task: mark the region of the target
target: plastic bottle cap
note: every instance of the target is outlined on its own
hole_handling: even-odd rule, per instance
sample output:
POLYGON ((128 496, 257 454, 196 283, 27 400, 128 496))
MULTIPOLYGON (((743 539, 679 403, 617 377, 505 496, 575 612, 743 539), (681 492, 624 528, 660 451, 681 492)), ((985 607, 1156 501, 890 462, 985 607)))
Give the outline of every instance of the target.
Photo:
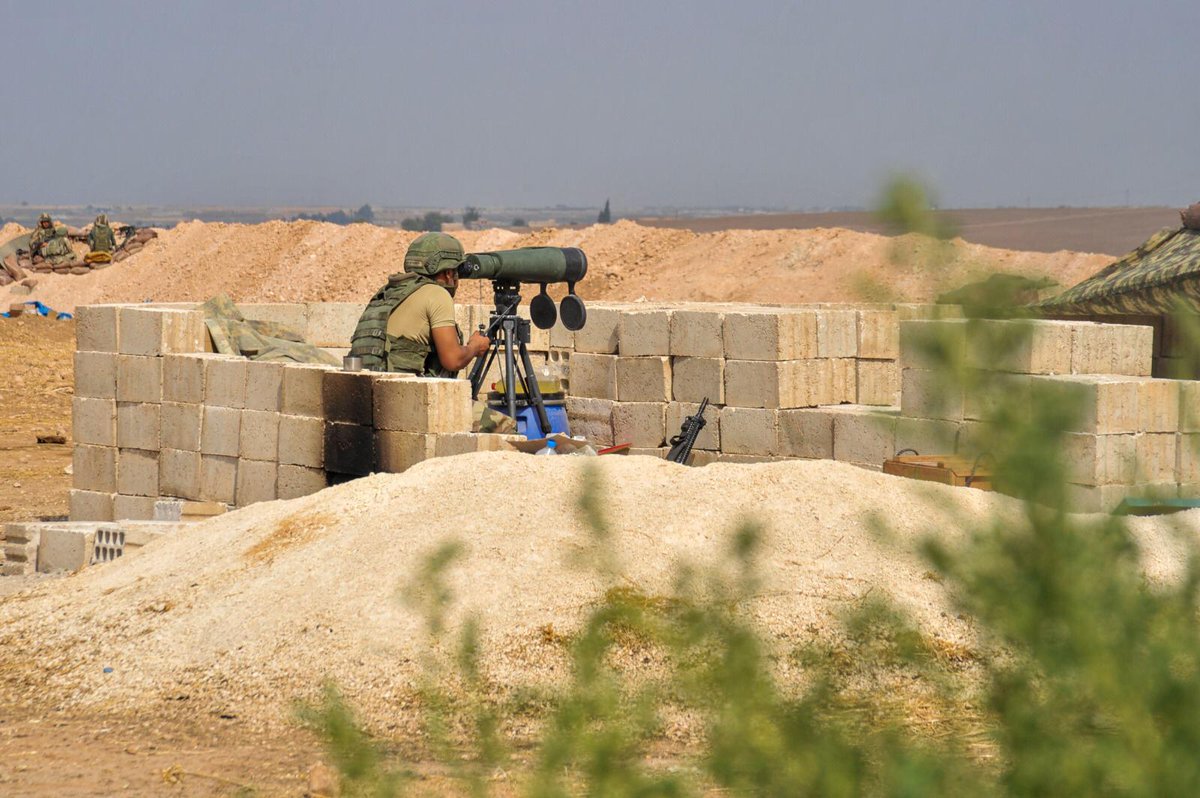
POLYGON ((557 447, 557 441, 553 440, 549 440, 546 444, 548 448, 552 448, 552 449, 557 447))

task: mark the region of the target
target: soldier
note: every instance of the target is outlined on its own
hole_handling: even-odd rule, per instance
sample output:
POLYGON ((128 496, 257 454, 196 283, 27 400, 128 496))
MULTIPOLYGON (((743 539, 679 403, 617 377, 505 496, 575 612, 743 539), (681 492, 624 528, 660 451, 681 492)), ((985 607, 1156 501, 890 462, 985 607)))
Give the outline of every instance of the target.
POLYGON ((30 236, 30 243, 31 253, 36 256, 40 255, 46 262, 56 265, 74 262, 77 258, 70 246, 68 238, 68 231, 65 225, 55 224, 49 213, 42 213, 39 218, 38 226, 30 236))
POLYGON ((100 252, 111 253, 115 248, 115 235, 108 222, 106 214, 100 214, 96 218, 88 235, 89 249, 93 252, 100 252))

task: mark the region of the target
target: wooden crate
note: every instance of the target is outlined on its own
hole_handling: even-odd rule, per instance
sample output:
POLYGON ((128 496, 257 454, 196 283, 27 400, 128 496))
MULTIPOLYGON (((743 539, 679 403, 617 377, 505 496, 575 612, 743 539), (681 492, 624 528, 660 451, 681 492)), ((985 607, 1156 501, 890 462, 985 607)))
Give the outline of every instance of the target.
POLYGON ((983 490, 992 490, 991 472, 986 463, 982 463, 955 455, 916 455, 912 456, 900 456, 887 460, 883 465, 883 473, 955 486, 968 487, 983 490))

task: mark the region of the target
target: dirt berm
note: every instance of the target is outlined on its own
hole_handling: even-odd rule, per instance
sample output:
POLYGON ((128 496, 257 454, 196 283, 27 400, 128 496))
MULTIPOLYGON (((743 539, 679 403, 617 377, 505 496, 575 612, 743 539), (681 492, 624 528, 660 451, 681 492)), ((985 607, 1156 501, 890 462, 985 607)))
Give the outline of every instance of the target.
MULTIPOLYGON (((688 470, 653 458, 541 458, 507 452, 429 460, 402 474, 368 477, 297 500, 256 505, 161 537, 138 555, 0 600, 0 662, 5 702, 48 701, 69 711, 213 713, 267 726, 288 718, 295 698, 314 695, 325 678, 338 682, 376 728, 393 728, 412 706, 415 685, 429 649, 420 613, 397 597, 430 554, 445 541, 459 540, 467 551, 448 576, 455 596, 451 627, 468 612, 479 614, 485 634, 485 671, 498 689, 555 682, 569 670, 560 635, 570 633, 608 585, 596 572, 574 564, 591 539, 574 511, 587 465, 598 465, 620 565, 618 583, 653 596, 669 595, 679 565, 722 562, 738 522, 753 518, 766 526, 761 592, 747 608, 777 646, 794 646, 816 634, 836 634, 838 614, 869 592, 896 600, 932 638, 970 646, 973 632, 952 610, 944 589, 914 552, 917 540, 934 529, 951 539, 962 534, 948 518, 951 513, 967 524, 1019 509, 1015 501, 994 494, 917 483, 831 462, 790 462, 756 466, 723 464, 688 470), (877 541, 868 518, 884 511, 895 539, 877 541)), ((1139 521, 1147 573, 1155 580, 1177 572, 1183 559, 1162 522, 1139 521)), ((1185 523, 1200 527, 1200 513, 1191 513, 1185 523)))

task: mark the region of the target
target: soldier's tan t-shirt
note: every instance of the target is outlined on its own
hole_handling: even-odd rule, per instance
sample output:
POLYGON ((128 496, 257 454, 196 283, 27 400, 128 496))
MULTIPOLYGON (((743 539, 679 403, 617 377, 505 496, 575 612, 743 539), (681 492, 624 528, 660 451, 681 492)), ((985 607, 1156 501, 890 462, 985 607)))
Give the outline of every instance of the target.
POLYGON ((428 345, 432 345, 431 330, 440 327, 454 327, 456 322, 453 301, 447 290, 437 285, 425 285, 415 291, 388 317, 387 334, 396 337, 402 337, 428 345))

